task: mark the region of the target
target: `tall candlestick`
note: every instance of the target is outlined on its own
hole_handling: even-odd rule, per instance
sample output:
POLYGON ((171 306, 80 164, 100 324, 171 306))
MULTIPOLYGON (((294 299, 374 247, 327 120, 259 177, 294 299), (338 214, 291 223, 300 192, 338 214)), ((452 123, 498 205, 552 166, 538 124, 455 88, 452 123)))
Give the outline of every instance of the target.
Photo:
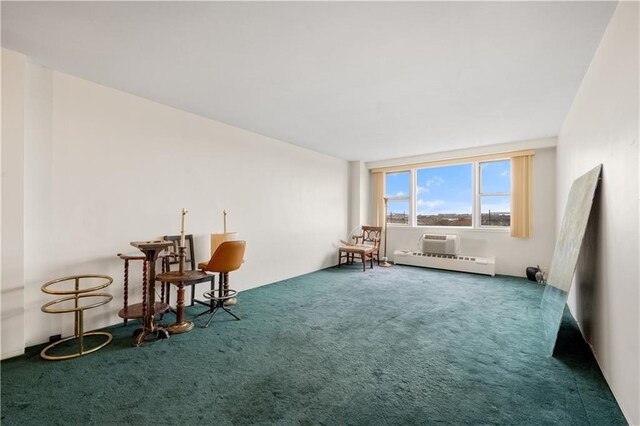
POLYGON ((226 234, 227 230, 227 212, 225 208, 223 211, 223 233, 226 234))
POLYGON ((185 208, 182 208, 181 215, 182 215, 181 220, 181 233, 180 246, 183 247, 185 246, 185 218, 187 211, 185 208))

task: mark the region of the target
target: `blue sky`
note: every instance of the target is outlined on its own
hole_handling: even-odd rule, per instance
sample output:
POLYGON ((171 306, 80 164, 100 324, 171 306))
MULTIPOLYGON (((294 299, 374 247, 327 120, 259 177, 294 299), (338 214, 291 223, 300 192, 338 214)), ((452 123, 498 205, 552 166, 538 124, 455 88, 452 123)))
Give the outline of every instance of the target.
MULTIPOLYGON (((456 165, 430 168, 417 170, 417 204, 416 209, 418 214, 463 213, 471 213, 473 192, 472 187, 472 168, 471 164, 456 165)), ((482 163, 481 174, 482 192, 509 192, 510 184, 510 161, 482 163)), ((390 197, 399 196, 405 196, 409 194, 410 173, 387 174, 386 185, 386 196, 390 197)), ((482 212, 493 211, 509 211, 510 197, 496 196, 482 198, 482 212)), ((388 208, 389 212, 399 212, 408 211, 408 204, 404 202, 389 202, 388 208)))
POLYGON ((472 206, 472 168, 471 163, 451 166, 423 169, 417 170, 417 202, 416 211, 420 214, 461 213, 471 214, 472 206))
MULTIPOLYGON (((504 161, 481 163, 481 192, 485 193, 490 192, 510 192, 510 161, 504 161)), ((481 198, 481 212, 486 213, 490 211, 495 212, 505 212, 510 211, 510 196, 487 196, 481 198)))

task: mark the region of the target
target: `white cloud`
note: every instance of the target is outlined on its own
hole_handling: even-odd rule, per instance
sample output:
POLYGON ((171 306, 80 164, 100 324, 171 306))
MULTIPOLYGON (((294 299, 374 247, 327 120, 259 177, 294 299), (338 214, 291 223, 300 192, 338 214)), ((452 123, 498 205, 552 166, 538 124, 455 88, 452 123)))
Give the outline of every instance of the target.
POLYGON ((499 176, 505 177, 509 176, 509 170, 505 170, 499 174, 501 175, 499 176))
POLYGON ((431 187, 434 186, 440 186, 443 182, 444 184, 444 180, 442 177, 438 176, 433 176, 435 177, 429 179, 426 181, 424 186, 422 186, 418 185, 417 189, 417 193, 420 194, 425 192, 429 192, 431 187))
POLYGON ((401 191, 399 192, 398 192, 394 195, 397 197, 402 197, 407 195, 403 192, 401 191))

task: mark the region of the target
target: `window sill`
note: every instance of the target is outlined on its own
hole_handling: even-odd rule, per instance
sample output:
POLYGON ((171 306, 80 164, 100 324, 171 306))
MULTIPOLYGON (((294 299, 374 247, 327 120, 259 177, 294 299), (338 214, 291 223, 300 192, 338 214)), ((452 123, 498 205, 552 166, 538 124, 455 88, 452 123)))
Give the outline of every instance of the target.
POLYGON ((419 231, 426 233, 432 232, 445 234, 448 233, 455 233, 459 232, 468 233, 504 233, 508 234, 510 232, 510 228, 494 228, 486 227, 488 228, 460 227, 449 227, 427 226, 391 225, 393 224, 387 225, 389 230, 396 230, 419 231))

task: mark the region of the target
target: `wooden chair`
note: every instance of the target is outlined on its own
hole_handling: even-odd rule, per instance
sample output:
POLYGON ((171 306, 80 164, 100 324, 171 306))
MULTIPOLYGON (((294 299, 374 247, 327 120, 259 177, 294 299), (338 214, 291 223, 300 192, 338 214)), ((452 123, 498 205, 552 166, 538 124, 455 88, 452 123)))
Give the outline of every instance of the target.
POLYGON ((203 297, 212 301, 210 309, 197 315, 212 314, 204 327, 208 327, 217 310, 221 309, 233 316, 237 320, 241 319, 225 306, 224 303, 236 295, 237 291, 229 288, 229 272, 239 269, 243 261, 246 246, 246 242, 241 240, 235 240, 233 241, 226 241, 220 244, 208 262, 203 262, 198 264, 199 268, 206 272, 219 273, 219 288, 204 293, 203 297))
POLYGON ((371 257, 375 259, 380 266, 380 258, 379 253, 380 249, 380 245, 382 234, 382 227, 374 226, 369 226, 365 225, 361 227, 361 235, 352 237, 355 241, 355 245, 362 245, 371 246, 372 250, 371 257))
MULTIPOLYGON (((170 271, 172 265, 179 265, 178 248, 180 241, 180 235, 163 236, 164 240, 173 242, 173 247, 168 248, 172 255, 167 257, 167 271, 170 271)), ((186 252, 185 269, 195 271, 196 268, 194 242, 192 233, 185 236, 186 252)), ((201 279, 187 282, 185 286, 191 286, 191 297, 190 306, 194 306, 194 303, 199 303, 210 307, 209 303, 198 300, 195 299, 195 285, 204 282, 210 282, 210 288, 212 291, 215 287, 215 276, 211 275, 201 279)), ((170 283, 163 283, 163 288, 165 296, 165 301, 168 305, 170 302, 170 283)))
POLYGON ((348 242, 343 242, 347 245, 339 248, 339 261, 338 266, 342 266, 342 260, 345 259, 347 264, 353 264, 356 255, 360 256, 363 266, 363 271, 366 271, 366 263, 368 259, 371 263, 371 268, 373 268, 373 260, 375 259, 380 266, 380 260, 379 255, 382 227, 366 226, 361 227, 361 235, 357 236, 353 236, 354 243, 348 242))

